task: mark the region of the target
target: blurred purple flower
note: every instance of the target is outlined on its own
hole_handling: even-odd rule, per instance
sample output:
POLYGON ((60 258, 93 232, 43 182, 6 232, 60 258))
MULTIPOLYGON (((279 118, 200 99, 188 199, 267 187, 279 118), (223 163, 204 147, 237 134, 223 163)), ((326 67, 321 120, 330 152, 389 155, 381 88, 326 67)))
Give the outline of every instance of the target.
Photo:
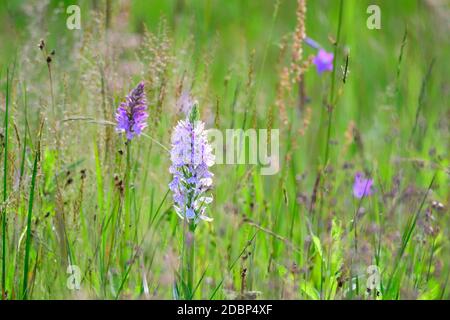
MULTIPOLYGON (((171 154, 171 160, 172 164, 169 169, 170 173, 174 176, 168 187, 173 192, 174 206, 176 213, 183 219, 193 220, 195 224, 200 220, 211 221, 213 220, 205 215, 206 205, 212 202, 212 197, 205 194, 211 188, 213 175, 208 169, 213 165, 215 160, 211 147, 208 142, 203 122, 192 120, 194 118, 190 115, 184 120, 179 121, 173 132, 171 140, 172 145, 171 154)), ((191 112, 197 112, 196 107, 191 112)))
POLYGON ((126 98, 126 101, 121 103, 117 110, 116 115, 116 119, 117 123, 116 130, 118 132, 125 132, 128 140, 131 140, 134 136, 139 136, 147 125, 146 120, 148 118, 147 107, 146 95, 144 89, 144 83, 140 82, 137 87, 132 90, 126 98))
POLYGON ((184 90, 179 98, 177 102, 178 111, 181 112, 182 112, 187 116, 188 116, 192 108, 196 102, 187 90, 184 90))
POLYGON ((373 191, 373 179, 365 179, 362 173, 358 172, 355 174, 355 178, 353 186, 353 195, 357 198, 361 198, 365 196, 369 196, 372 195, 373 191))
POLYGON ((333 53, 329 53, 327 52, 323 49, 319 49, 318 54, 314 57, 313 62, 316 65, 318 74, 322 74, 325 71, 332 71, 333 69, 333 61, 334 57, 333 53))

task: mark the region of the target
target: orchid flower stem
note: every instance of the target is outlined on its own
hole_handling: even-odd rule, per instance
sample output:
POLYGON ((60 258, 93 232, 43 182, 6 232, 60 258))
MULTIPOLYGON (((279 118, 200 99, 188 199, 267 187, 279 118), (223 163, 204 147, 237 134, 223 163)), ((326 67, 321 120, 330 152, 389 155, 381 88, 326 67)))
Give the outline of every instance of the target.
POLYGON ((129 227, 131 223, 130 203, 131 203, 130 197, 131 177, 131 142, 129 139, 126 144, 126 157, 125 180, 124 206, 125 212, 125 235, 129 234, 128 233, 129 227))
POLYGON ((189 232, 190 236, 188 240, 189 241, 188 248, 188 256, 189 254, 187 261, 188 265, 187 266, 187 282, 189 290, 189 299, 192 299, 193 292, 194 288, 194 284, 195 264, 195 224, 193 221, 189 223, 189 232))

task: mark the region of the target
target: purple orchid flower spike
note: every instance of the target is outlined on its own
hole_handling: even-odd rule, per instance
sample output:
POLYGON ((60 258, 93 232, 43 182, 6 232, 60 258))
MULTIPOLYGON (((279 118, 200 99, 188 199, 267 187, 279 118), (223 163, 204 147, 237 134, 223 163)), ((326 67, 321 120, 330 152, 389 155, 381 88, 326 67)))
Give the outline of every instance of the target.
POLYGON ((355 197, 360 199, 365 196, 369 196, 373 194, 373 179, 366 179, 360 171, 355 174, 355 178, 353 186, 353 194, 355 197))
POLYGON ((126 101, 121 103, 117 110, 116 115, 116 119, 117 123, 116 130, 118 132, 125 132, 128 140, 132 140, 135 136, 139 136, 147 125, 146 121, 148 117, 146 95, 144 89, 144 83, 140 82, 129 94, 126 98, 126 101))
POLYGON ((169 185, 170 190, 173 192, 174 208, 179 217, 182 219, 186 218, 196 224, 201 220, 209 222, 211 218, 205 215, 207 205, 212 202, 213 198, 206 193, 211 189, 213 174, 208 170, 215 163, 215 158, 212 152, 212 148, 209 144, 203 122, 198 120, 198 113, 197 106, 195 103, 185 120, 179 121, 172 134, 171 164, 169 171, 174 176, 169 185))
POLYGON ((313 62, 316 65, 318 74, 321 74, 326 71, 332 71, 333 69, 333 61, 334 57, 333 53, 329 53, 323 49, 319 49, 318 54, 314 57, 313 62))

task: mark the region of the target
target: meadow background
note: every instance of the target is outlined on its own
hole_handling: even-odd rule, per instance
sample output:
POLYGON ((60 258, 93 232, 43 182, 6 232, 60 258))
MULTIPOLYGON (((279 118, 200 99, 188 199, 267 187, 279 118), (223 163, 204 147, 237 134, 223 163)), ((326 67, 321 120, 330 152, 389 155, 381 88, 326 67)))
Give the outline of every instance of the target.
POLYGON ((448 1, 307 0, 304 20, 297 1, 215 1, 143 1, 10 1, 0 2, 0 25, 1 205, 1 286, 4 299, 175 299, 448 299, 450 263, 448 202, 449 198, 449 34, 450 9, 448 1), (201 118, 208 128, 271 128, 280 130, 280 172, 273 176, 261 176, 257 165, 214 165, 214 200, 207 212, 215 221, 198 225, 195 237, 195 287, 188 297, 176 289, 183 237, 183 223, 175 213, 168 187, 170 156, 155 140, 169 148, 172 129, 182 117, 176 102, 186 88, 199 102, 201 118), (114 131, 115 108, 140 80, 145 81, 150 115, 146 135, 133 140, 128 154, 125 139, 114 131), (335 70, 318 75, 311 59, 317 52, 295 38, 296 28, 335 54, 335 70), (353 196, 352 187, 356 171, 374 179, 375 193, 359 200, 353 196), (81 30, 66 29, 67 6, 76 3, 81 7, 81 30), (381 9, 381 30, 368 30, 366 7, 376 3, 381 9), (378 267, 381 276, 379 290, 366 290, 372 264, 378 267), (71 290, 75 269, 80 290, 71 290), (37 48, 42 38, 45 43, 44 51, 37 48))

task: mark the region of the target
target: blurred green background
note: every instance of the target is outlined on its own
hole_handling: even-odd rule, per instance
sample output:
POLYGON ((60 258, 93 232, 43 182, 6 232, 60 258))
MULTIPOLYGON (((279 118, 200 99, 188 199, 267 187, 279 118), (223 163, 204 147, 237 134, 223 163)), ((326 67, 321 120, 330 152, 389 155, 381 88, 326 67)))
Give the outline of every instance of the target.
MULTIPOLYGON (((445 83, 449 70, 449 2, 436 0, 400 0, 396 1, 364 0, 345 0, 341 44, 350 51, 350 73, 341 108, 346 110, 339 115, 345 117, 354 112, 359 126, 373 124, 373 112, 382 107, 379 95, 384 94, 389 85, 395 84, 399 52, 404 32, 408 28, 408 43, 403 61, 404 66, 400 81, 405 91, 401 103, 406 108, 416 108, 422 79, 431 61, 435 59, 435 70, 439 70, 431 80, 430 90, 442 90, 444 97, 448 98, 448 87, 445 83), (367 7, 371 4, 377 4, 381 10, 381 30, 370 30, 366 27, 367 7), (347 106, 356 106, 348 111, 347 106)), ((171 1, 136 0, 132 1, 106 1, 111 9, 109 15, 113 17, 126 11, 126 22, 119 28, 132 32, 141 33, 145 24, 151 31, 157 30, 161 17, 165 18, 178 46, 186 41, 191 34, 195 39, 194 59, 201 59, 203 51, 214 50, 214 62, 210 68, 212 87, 220 88, 228 70, 241 69, 247 64, 251 52, 255 49, 255 63, 260 91, 273 96, 277 75, 273 68, 279 51, 278 45, 282 37, 291 33, 295 26, 296 0, 260 1, 175 0, 171 1)), ((49 34, 40 34, 54 47, 64 52, 66 40, 78 32, 65 29, 66 14, 64 9, 71 4, 78 4, 81 9, 82 29, 91 18, 90 10, 102 6, 104 1, 49 1, 49 6, 45 5, 47 1, 39 1, 5 0, 0 3, 0 66, 11 64, 25 42, 30 41, 30 33, 46 30, 49 34), (43 19, 39 10, 45 10, 43 19), (40 18, 35 21, 34 14, 40 18)), ((330 35, 335 37, 339 2, 331 0, 316 0, 307 2, 306 33, 321 44, 331 52, 330 35)), ((312 69, 308 73, 308 82, 312 89, 323 84, 323 79, 317 77, 312 69)), ((337 60, 339 73, 344 62, 342 52, 337 60)), ((306 55, 315 54, 314 50, 305 47, 306 55)), ((414 117, 414 112, 409 112, 405 115, 414 117)), ((443 108, 442 103, 432 108, 443 108)), ((322 102, 316 98, 317 105, 322 102)))

